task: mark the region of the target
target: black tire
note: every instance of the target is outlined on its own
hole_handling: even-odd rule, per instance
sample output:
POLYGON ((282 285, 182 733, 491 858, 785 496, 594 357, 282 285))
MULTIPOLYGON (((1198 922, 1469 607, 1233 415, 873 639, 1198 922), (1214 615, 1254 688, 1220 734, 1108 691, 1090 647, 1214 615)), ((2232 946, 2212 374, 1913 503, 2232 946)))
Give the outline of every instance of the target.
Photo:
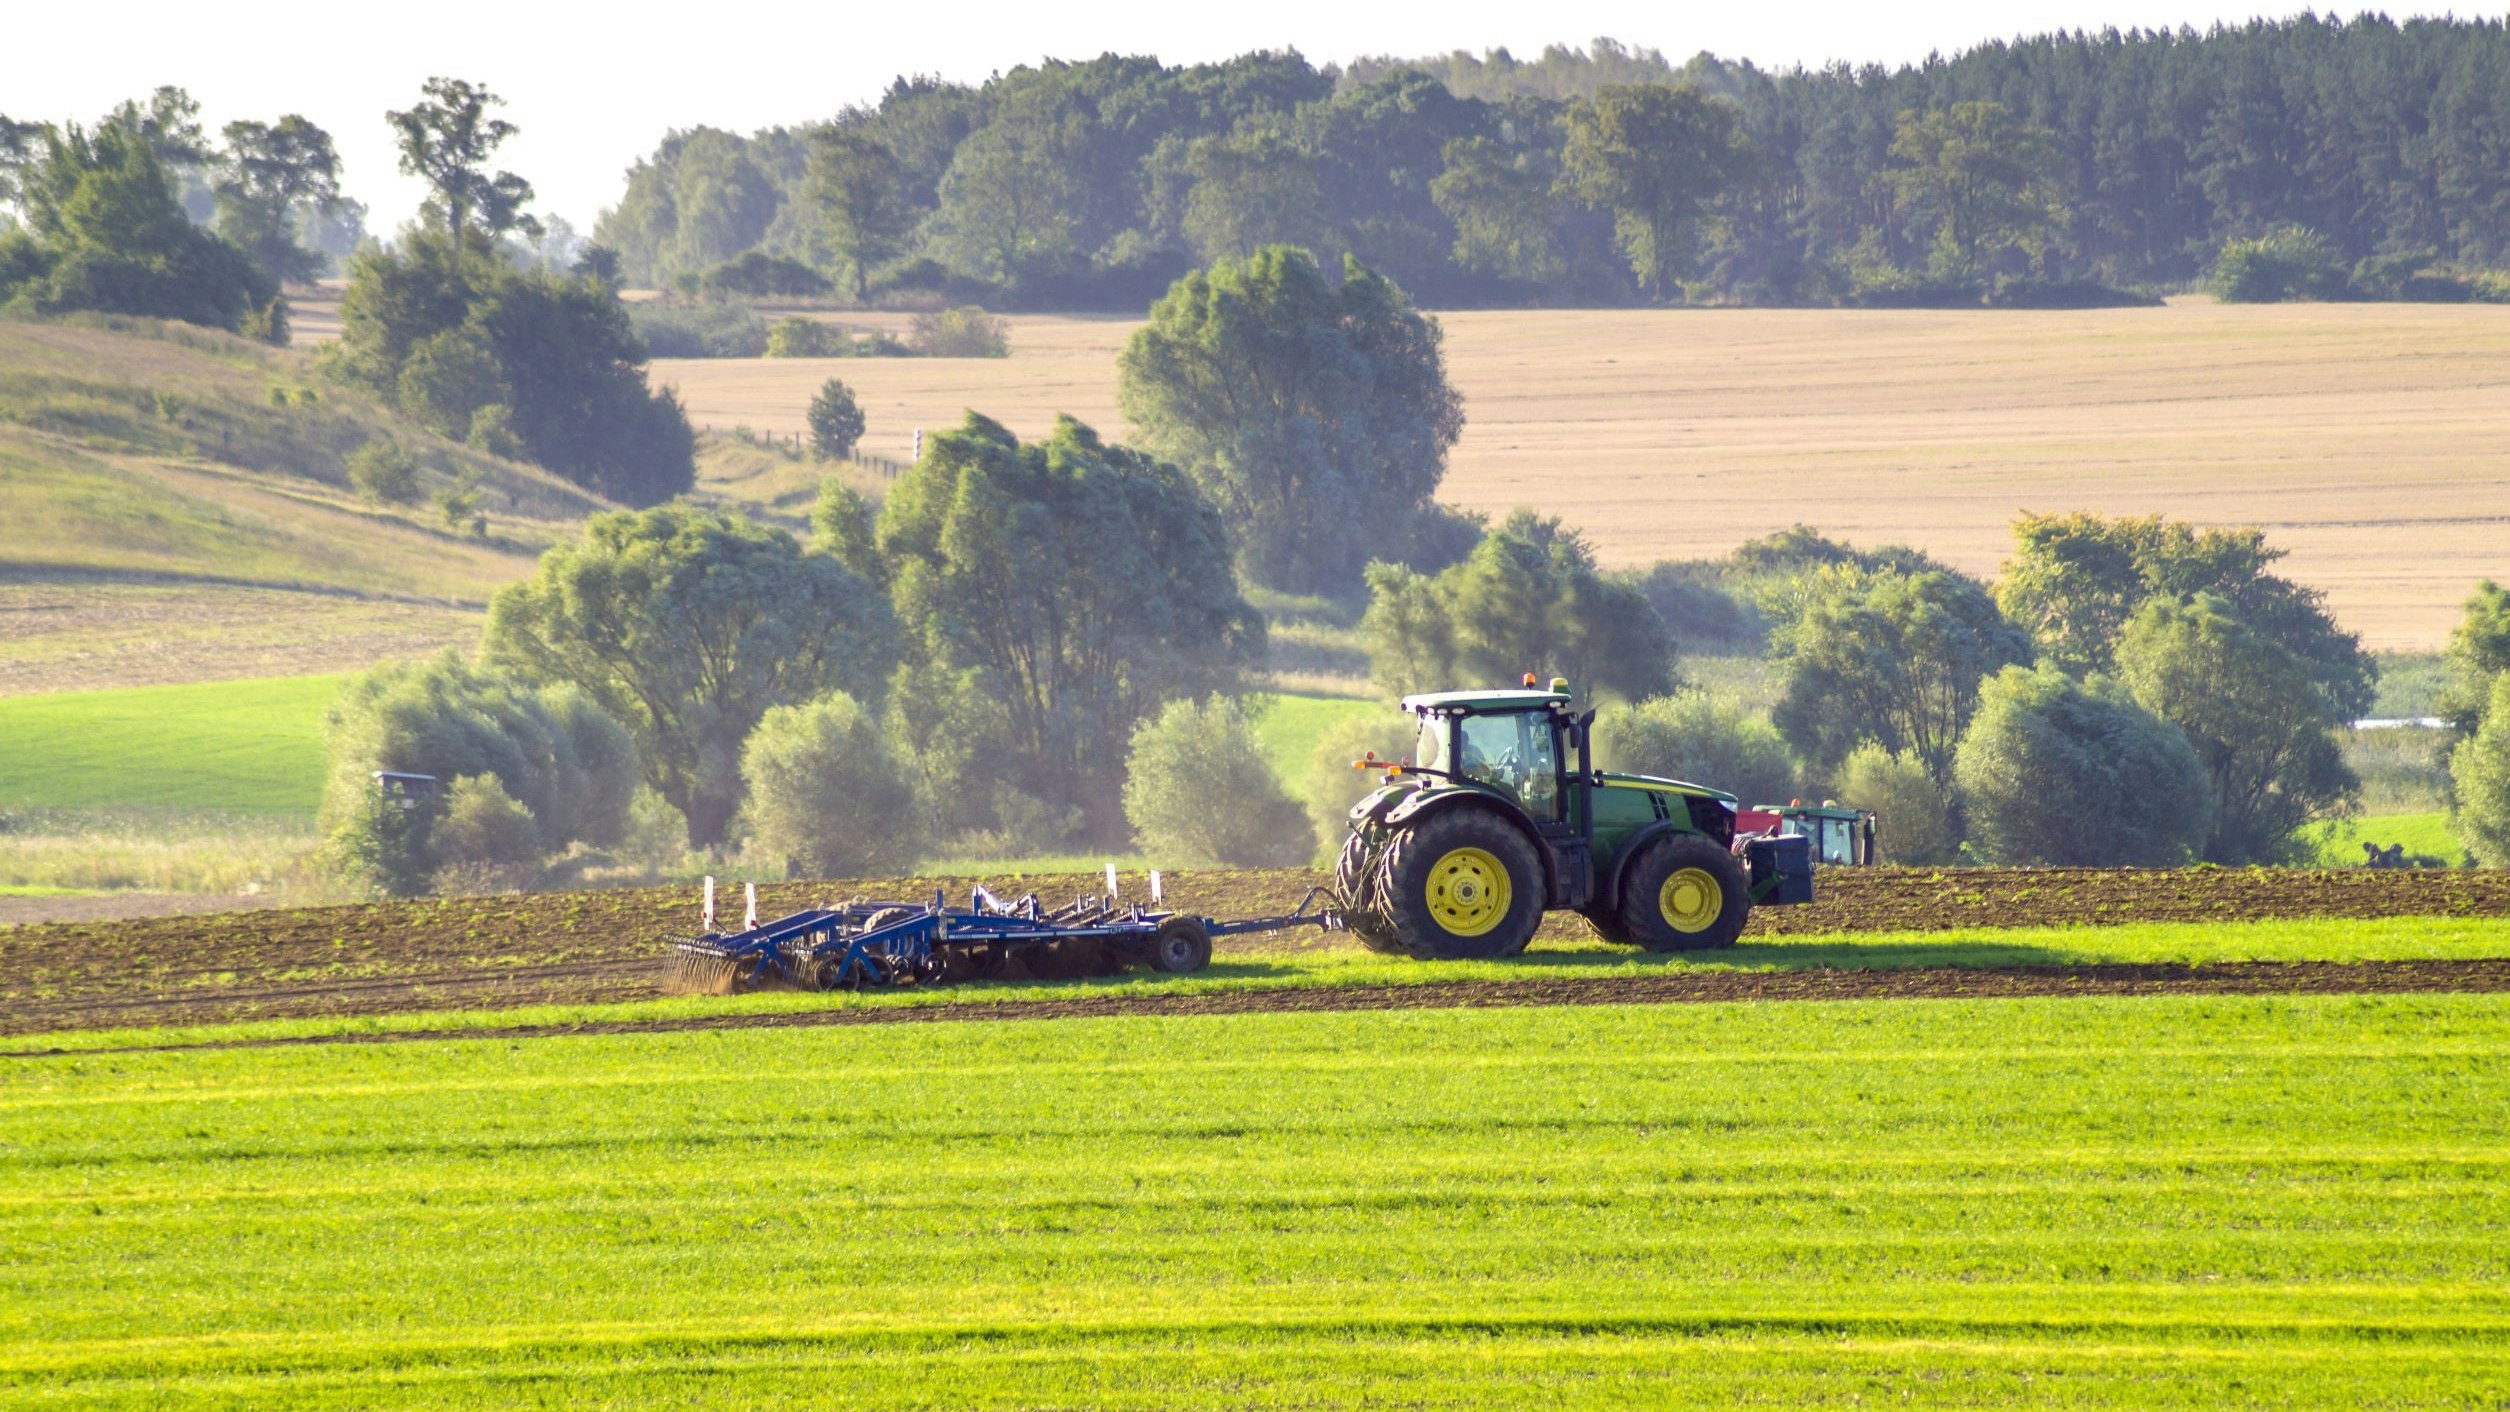
POLYGON ((1751 907, 1747 876, 1739 860, 1702 835, 1683 834, 1663 837, 1646 844, 1625 870, 1620 891, 1619 920, 1633 942, 1653 952, 1717 949, 1733 946, 1747 921, 1751 907))
POLYGON ((1149 944, 1149 963, 1157 971, 1169 974, 1189 974, 1203 969, 1212 957, 1212 942, 1202 923, 1195 918, 1179 916, 1171 918, 1162 924, 1149 944))
POLYGON ((1365 832, 1355 829, 1348 837, 1337 862, 1335 881, 1336 904, 1344 925, 1366 948, 1385 955, 1408 955, 1390 920, 1373 906, 1375 887, 1365 832))
POLYGON ((1379 854, 1373 892, 1373 907, 1390 921, 1405 950, 1418 959, 1489 959, 1521 954, 1538 927, 1545 904, 1543 872, 1532 843, 1513 825, 1488 809, 1451 806, 1400 829, 1379 854), (1497 910, 1479 930, 1459 930, 1449 925, 1455 914, 1497 910), (1494 901, 1487 890, 1502 881, 1505 895, 1494 901), (1480 853, 1481 860, 1459 860, 1459 853, 1480 853))

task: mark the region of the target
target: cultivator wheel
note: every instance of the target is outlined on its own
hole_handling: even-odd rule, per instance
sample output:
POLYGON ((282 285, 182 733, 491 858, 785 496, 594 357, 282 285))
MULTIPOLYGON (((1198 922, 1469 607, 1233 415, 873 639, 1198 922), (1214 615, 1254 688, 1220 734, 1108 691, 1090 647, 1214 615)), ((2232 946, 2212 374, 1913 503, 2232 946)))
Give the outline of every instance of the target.
POLYGON ((736 990, 739 971, 739 961, 719 950, 710 948, 699 938, 683 938, 675 941, 666 962, 661 988, 666 995, 730 995, 736 990))

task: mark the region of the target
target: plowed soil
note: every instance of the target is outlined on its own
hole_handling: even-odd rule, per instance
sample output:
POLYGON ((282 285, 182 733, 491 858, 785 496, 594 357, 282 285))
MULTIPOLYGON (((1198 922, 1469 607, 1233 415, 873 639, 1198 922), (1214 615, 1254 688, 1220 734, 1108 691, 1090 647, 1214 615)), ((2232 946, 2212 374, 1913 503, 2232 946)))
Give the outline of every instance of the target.
MULTIPOLYGON (((658 942, 700 929, 695 887, 486 897, 0 928, 0 1033, 624 1000, 654 995, 658 942)), ((2249 870, 1873 870, 1824 872, 1816 904, 1759 910, 1750 925, 1755 934, 1836 933, 2319 917, 2510 915, 2510 871, 2344 872, 2249 870)), ((1178 874, 1167 879, 1166 905, 1228 919, 1288 912, 1322 876, 1288 870, 1178 874)), ((969 879, 910 878, 868 882, 775 884, 759 889, 762 917, 856 895, 966 900, 969 879)), ((1343 934, 1307 928, 1226 941, 1224 948, 1350 946, 1343 934)), ((993 879, 997 893, 1033 884, 1050 903, 1089 889, 1090 878, 993 879)), ((1582 934, 1575 918, 1552 917, 1543 935, 1556 941, 1582 934)), ((737 926, 740 903, 731 892, 722 921, 737 926)), ((1142 878, 1124 879, 1127 896, 1145 896, 1142 878)), ((1910 985, 1902 972, 1884 985, 1910 985)))

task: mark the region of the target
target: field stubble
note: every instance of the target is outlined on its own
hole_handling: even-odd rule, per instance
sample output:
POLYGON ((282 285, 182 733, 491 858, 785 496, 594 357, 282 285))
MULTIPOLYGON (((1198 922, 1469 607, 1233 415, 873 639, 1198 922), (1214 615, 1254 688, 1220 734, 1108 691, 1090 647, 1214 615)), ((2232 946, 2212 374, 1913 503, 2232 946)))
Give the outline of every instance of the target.
MULTIPOLYGON (((2169 515, 2207 525, 2262 525, 2297 579, 2326 591, 2338 619, 2376 648, 2436 649, 2477 579, 2510 575, 2510 473, 2493 452, 2510 432, 2510 313, 2485 306, 2349 305, 2219 306, 2197 297, 2159 308, 2086 311, 1590 310, 1444 313, 1448 359, 1469 418, 1440 498, 1499 516, 1522 504, 1568 519, 1615 565, 1724 553, 1746 539, 1804 522, 1857 543, 1913 542, 1969 572, 1992 576, 2011 549, 2011 521, 2023 510, 2169 515)), ((679 387, 698 423, 794 433, 819 382, 836 375, 855 387, 871 423, 866 450, 905 460, 915 429, 945 430, 972 407, 1030 436, 1063 411, 1115 433, 1115 359, 1135 320, 1017 315, 1010 359, 663 360, 652 379, 679 387)))

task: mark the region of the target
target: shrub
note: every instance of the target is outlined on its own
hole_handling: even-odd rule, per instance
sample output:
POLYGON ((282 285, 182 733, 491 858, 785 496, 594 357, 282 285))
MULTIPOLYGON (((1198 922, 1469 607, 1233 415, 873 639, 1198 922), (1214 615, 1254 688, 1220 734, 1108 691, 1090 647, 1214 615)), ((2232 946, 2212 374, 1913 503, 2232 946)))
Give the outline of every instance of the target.
POLYGON ((1960 744, 1954 768, 1975 848, 1993 862, 2069 866, 2167 866, 2182 863, 2206 840, 2212 824, 2211 792, 2204 768, 2182 731, 2139 706, 2102 678, 2080 683, 2055 667, 2022 668, 2007 667, 1982 686, 1975 718, 1960 744))
POLYGON ((2349 288, 2349 273, 2331 243, 2321 234, 2299 225, 2281 224, 2254 238, 2232 238, 2223 245, 2209 286, 2219 300, 2228 303, 2339 299, 2349 288))
POLYGON ((1310 763, 1305 794, 1306 806, 1320 856, 1329 858, 1339 851, 1348 830, 1348 812, 1363 796, 1385 782, 1381 773, 1353 768, 1353 764, 1373 752, 1377 758, 1396 762, 1412 755, 1418 727, 1410 717, 1391 709, 1341 722, 1320 737, 1310 763))
POLYGON ((474 413, 484 406, 506 402, 512 395, 499 364, 483 335, 467 327, 434 334, 416 343, 400 367, 396 398, 401 410, 428 427, 456 440, 467 436, 474 413))
POLYGON ((2481 728, 2452 752, 2451 769, 2458 801, 2458 823, 2461 840, 2474 861, 2489 867, 2510 867, 2510 673, 2495 680, 2481 728))
POLYGON ((432 852, 439 865, 483 865, 535 863, 544 851, 541 830, 531 811, 514 798, 494 775, 475 774, 456 777, 446 792, 440 816, 434 822, 430 838, 432 852))
POLYGON ((1878 817, 1876 841, 1883 862, 1906 866, 1940 866, 1958 862, 1960 837, 1952 800, 1918 761, 1869 742, 1848 755, 1838 771, 1836 794, 1843 804, 1875 812, 1878 817))
POLYGON ((1680 779, 1736 794, 1746 803, 1781 802, 1792 796, 1796 785, 1795 765, 1778 731, 1769 722, 1703 690, 1692 689, 1602 713, 1595 724, 1595 751, 1599 767, 1680 779))
POLYGON ((1725 586, 1723 566, 1701 561, 1662 561, 1647 570, 1638 581, 1639 589, 1671 630, 1677 649, 1695 654, 1714 648, 1757 651, 1767 644, 1767 623, 1751 604, 1725 586))
POLYGON ((1005 357, 1008 353, 1007 324, 978 307, 964 306, 916 315, 911 324, 907 343, 919 355, 931 357, 1005 357))
POLYGON ((832 691, 803 704, 767 710, 743 746, 741 764, 753 847, 797 870, 821 877, 861 876, 903 870, 918 861, 926 836, 911 770, 873 715, 845 693, 832 691))
POLYGON ((807 410, 806 417, 815 454, 823 458, 841 460, 850 458, 866 428, 865 418, 854 395, 843 381, 832 378, 824 383, 807 410))
POLYGON ((403 504, 413 502, 417 497, 420 468, 416 460, 391 438, 377 438, 361 447, 348 458, 346 470, 350 485, 369 502, 403 504))
POLYGON ((1142 849, 1158 860, 1179 865, 1290 867, 1310 861, 1313 841, 1299 805, 1289 798, 1262 759, 1248 715, 1237 699, 1215 696, 1203 702, 1174 700, 1133 732, 1122 804, 1142 849))
POLYGON ((491 403, 477 408, 471 415, 466 440, 471 447, 489 454, 509 459, 521 459, 525 453, 523 445, 513 429, 511 409, 502 403, 491 403))
POLYGON ((842 356, 850 349, 851 339, 838 326, 800 316, 791 316, 778 320, 767 328, 764 356, 771 358, 793 358, 842 356))
POLYGON ((2468 279, 2470 298, 2477 302, 2510 304, 2510 271, 2498 270, 2485 270, 2472 275, 2468 279))
POLYGON ((2006 309, 2081 309, 2159 306, 2162 301, 2152 294, 2107 285, 2091 279, 2057 280, 2030 278, 2000 278, 1985 302, 1991 307, 2006 309))
POLYGON ((696 282, 701 291, 717 297, 740 295, 753 296, 816 297, 832 292, 830 282, 808 266, 794 260, 752 249, 705 272, 696 282))
POLYGON ((689 304, 655 301, 626 305, 630 322, 653 358, 749 358, 763 356, 767 345, 767 324, 757 313, 743 306, 724 304, 689 304))

